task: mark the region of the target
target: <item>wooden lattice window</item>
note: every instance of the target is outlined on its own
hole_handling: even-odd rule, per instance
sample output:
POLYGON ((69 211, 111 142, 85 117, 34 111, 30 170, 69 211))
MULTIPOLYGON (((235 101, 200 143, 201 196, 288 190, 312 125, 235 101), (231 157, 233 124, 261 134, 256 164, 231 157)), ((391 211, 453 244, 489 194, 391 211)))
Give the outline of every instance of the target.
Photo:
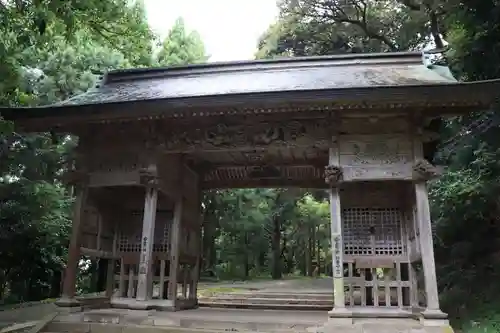
POLYGON ((122 232, 120 232, 118 240, 118 251, 121 252, 140 252, 141 248, 141 239, 142 233, 135 233, 134 235, 130 235, 122 232))
POLYGON ((344 253, 347 255, 366 255, 389 256, 401 255, 406 254, 406 243, 404 235, 404 223, 401 211, 397 208, 345 208, 342 212, 343 227, 344 253))
MULTIPOLYGON (((127 230, 119 230, 118 241, 118 252, 141 252, 142 224, 142 212, 137 213, 133 213, 134 219, 127 222, 135 225, 134 232, 131 231, 132 227, 127 230)), ((173 220, 168 216, 163 216, 165 215, 157 212, 157 219, 155 227, 154 236, 153 251, 158 252, 168 252, 169 242, 170 228, 173 220)))

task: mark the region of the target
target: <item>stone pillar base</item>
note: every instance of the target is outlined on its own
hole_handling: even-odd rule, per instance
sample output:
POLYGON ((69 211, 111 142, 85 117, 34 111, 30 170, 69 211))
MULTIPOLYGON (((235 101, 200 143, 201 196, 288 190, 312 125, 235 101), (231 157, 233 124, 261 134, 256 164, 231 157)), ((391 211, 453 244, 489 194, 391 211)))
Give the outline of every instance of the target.
POLYGON ((56 305, 60 307, 79 307, 81 306, 81 302, 75 298, 71 297, 65 297, 63 296, 55 302, 56 305))
POLYGON ((328 312, 329 318, 352 318, 353 314, 353 311, 349 309, 345 308, 334 308, 328 312))
POLYGON ((423 318, 427 319, 446 320, 447 320, 448 316, 448 315, 440 310, 434 310, 426 309, 421 313, 423 317, 423 318))
POLYGON ((450 332, 452 331, 451 327, 447 318, 447 314, 439 310, 426 310, 421 313, 422 315, 420 319, 421 324, 425 327, 441 327, 441 328, 445 327, 450 327, 450 332))
POLYGON ((334 308, 328 312, 328 317, 329 315, 328 323, 327 321, 328 326, 349 326, 353 324, 353 314, 351 310, 344 308, 334 308))
POLYGON ((82 304, 76 299, 74 298, 62 297, 55 302, 55 304, 58 308, 57 309, 58 312, 63 313, 71 313, 82 312, 83 308, 82 309, 82 304))

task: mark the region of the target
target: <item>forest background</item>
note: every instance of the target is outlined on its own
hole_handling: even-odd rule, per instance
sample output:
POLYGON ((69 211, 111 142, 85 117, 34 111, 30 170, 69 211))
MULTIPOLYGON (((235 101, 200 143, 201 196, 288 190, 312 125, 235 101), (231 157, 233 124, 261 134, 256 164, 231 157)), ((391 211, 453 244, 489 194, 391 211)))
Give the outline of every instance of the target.
MULTIPOLYGON (((106 70, 135 67, 151 67, 204 62, 208 59, 203 42, 196 31, 188 32, 181 17, 163 41, 149 28, 143 3, 126 0, 42 0, 0 1, 0 106, 33 106, 53 103, 83 92, 94 85, 99 75, 106 70)), ((500 78, 500 0, 280 0, 279 17, 258 40, 256 58, 436 49, 457 78, 464 81, 500 78)), ((500 332, 500 220, 499 116, 492 110, 447 121, 440 130, 443 138, 434 162, 447 167, 444 175, 430 186, 438 283, 443 306, 457 325, 469 331, 500 332)), ((68 244, 72 195, 60 182, 60 176, 72 154, 76 141, 50 133, 22 135, 16 133, 13 124, 0 120, 0 302, 5 303, 23 302, 57 297, 68 244)), ((329 274, 329 212, 326 194, 319 190, 242 189, 238 190, 206 192, 204 198, 203 273, 222 279, 282 278, 287 275, 329 274)), ((95 270, 95 263, 87 268, 89 278, 80 280, 79 291, 89 291, 95 270)))

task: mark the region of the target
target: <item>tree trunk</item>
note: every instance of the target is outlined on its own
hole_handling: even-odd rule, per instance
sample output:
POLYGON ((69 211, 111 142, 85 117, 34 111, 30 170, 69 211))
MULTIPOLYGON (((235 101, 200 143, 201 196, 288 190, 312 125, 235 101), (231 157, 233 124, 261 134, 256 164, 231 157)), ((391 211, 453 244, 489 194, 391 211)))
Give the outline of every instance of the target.
POLYGON ((312 276, 312 263, 311 244, 311 230, 309 226, 306 227, 307 232, 306 237, 304 244, 305 248, 305 252, 306 270, 306 276, 312 276))
MULTIPOLYGON (((249 251, 245 251, 244 256, 244 279, 248 279, 249 278, 250 264, 250 257, 249 259, 250 254, 249 251)), ((245 244, 245 248, 248 248, 249 244, 248 237, 248 235, 245 231, 244 238, 245 244)))
POLYGON ((287 250, 287 236, 285 231, 283 234, 283 244, 281 250, 281 256, 283 257, 284 263, 285 265, 284 270, 288 275, 290 272, 290 265, 288 260, 288 256, 286 256, 287 250))
POLYGON ((311 248, 310 252, 311 254, 311 275, 309 276, 314 276, 317 272, 316 266, 318 265, 316 264, 314 259, 316 256, 316 248, 315 250, 316 242, 316 227, 314 224, 311 228, 311 238, 310 242, 311 248))
POLYGON ((294 261, 295 254, 295 250, 293 246, 291 246, 289 251, 287 253, 287 262, 288 272, 289 274, 293 274, 295 270, 295 259, 294 261))
MULTIPOLYGON (((317 265, 318 269, 317 268, 318 277, 321 273, 321 265, 320 248, 320 239, 318 236, 317 240, 316 249, 317 253, 316 254, 317 265)), ((319 225, 318 227, 318 232, 319 230, 319 225)), ((319 232, 318 233, 319 235, 319 232)))
POLYGON ((206 221, 203 226, 203 252, 204 256, 203 265, 203 269, 206 271, 213 270, 216 264, 215 234, 216 226, 210 221, 206 221))
POLYGON ((51 280, 51 283, 49 297, 52 298, 57 298, 61 296, 61 288, 62 274, 62 270, 56 270, 51 280))
POLYGON ((282 279, 281 260, 281 235, 280 216, 274 216, 272 222, 273 223, 272 228, 273 228, 272 233, 272 279, 282 279))

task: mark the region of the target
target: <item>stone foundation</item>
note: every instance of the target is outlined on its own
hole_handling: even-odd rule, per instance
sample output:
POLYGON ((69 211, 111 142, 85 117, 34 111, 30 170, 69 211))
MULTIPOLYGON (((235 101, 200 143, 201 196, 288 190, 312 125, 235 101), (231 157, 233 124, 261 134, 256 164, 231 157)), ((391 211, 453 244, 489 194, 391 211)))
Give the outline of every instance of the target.
POLYGON ((191 332, 218 333, 226 331, 281 333, 341 333, 454 333, 447 320, 416 318, 402 318, 328 317, 327 312, 311 311, 301 311, 210 309, 200 309, 176 312, 159 312, 151 310, 102 309, 85 311, 81 313, 61 314, 44 329, 45 332, 59 333, 70 332, 101 333, 135 333, 165 332, 187 333, 191 332))

